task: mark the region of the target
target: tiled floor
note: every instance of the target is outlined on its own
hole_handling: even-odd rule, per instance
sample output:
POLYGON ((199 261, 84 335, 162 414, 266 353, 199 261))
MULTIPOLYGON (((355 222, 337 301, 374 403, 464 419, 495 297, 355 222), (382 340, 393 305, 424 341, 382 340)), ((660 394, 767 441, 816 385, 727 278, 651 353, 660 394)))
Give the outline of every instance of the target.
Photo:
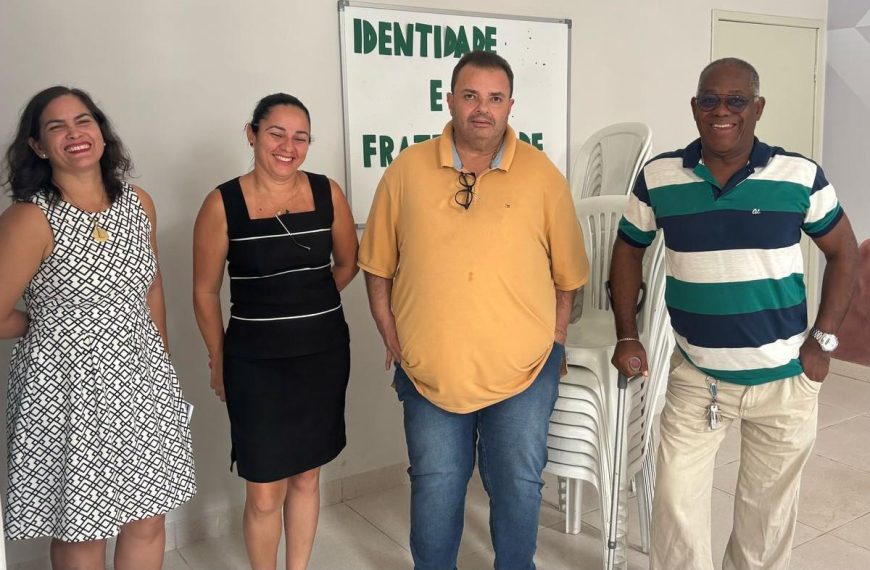
MULTIPOLYGON (((823 387, 820 397, 819 433, 813 456, 805 472, 799 510, 799 520, 791 566, 792 570, 865 570, 870 568, 870 378, 856 379, 831 374, 823 387)), ((311 570, 408 569, 412 563, 408 549, 408 518, 409 488, 402 486, 323 509, 311 570)), ((601 547, 592 492, 585 496, 584 533, 574 536, 563 534, 563 516, 546 503, 542 509, 536 563, 541 570, 601 568, 601 547)), ((732 428, 718 456, 713 495, 713 550, 716 561, 721 559, 731 526, 731 514, 739 455, 738 429, 732 428)), ((233 570, 246 568, 243 542, 238 534, 231 537, 205 541, 168 553, 166 570, 233 570)), ((470 488, 466 512, 465 530, 460 550, 459 566, 461 570, 492 569, 493 556, 488 534, 486 495, 478 483, 470 488)), ((647 557, 639 551, 639 534, 632 506, 631 517, 629 569, 636 570, 647 568, 647 557)), ((554 501, 554 490, 545 489, 546 500, 554 501)))
MULTIPOLYGON (((791 570, 865 570, 870 568, 870 378, 860 379, 831 375, 822 390, 820 397, 820 430, 814 453, 804 475, 798 520, 791 570)), ((411 559, 408 550, 408 519, 409 487, 401 486, 323 509, 315 548, 310 568, 314 570, 386 570, 411 568, 411 559)), ((574 536, 563 534, 563 516, 546 503, 542 510, 536 561, 540 570, 601 568, 601 542, 596 528, 595 498, 590 491, 584 500, 584 533, 574 536)), ((167 553, 165 570, 234 570, 248 568, 241 534, 238 530, 234 535, 201 542, 167 553)), ((718 455, 713 494, 713 552, 716 560, 721 560, 731 525, 731 514, 739 453, 738 431, 733 427, 718 455)), ((488 534, 486 495, 476 482, 470 489, 466 512, 465 530, 460 550, 459 566, 461 570, 492 569, 493 556, 488 534)), ((630 570, 647 569, 647 557, 640 553, 635 504, 632 500, 629 563, 630 570)), ((554 501, 554 489, 549 485, 544 494, 547 501, 554 501)))

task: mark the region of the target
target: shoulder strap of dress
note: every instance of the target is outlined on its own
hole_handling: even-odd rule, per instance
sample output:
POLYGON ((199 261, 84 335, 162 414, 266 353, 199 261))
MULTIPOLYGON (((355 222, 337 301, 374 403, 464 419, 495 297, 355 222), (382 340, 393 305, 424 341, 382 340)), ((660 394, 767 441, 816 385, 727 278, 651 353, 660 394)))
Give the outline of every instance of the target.
POLYGON ((49 190, 43 189, 31 196, 27 201, 36 205, 41 209, 50 226, 54 229, 58 221, 58 206, 60 202, 60 198, 56 195, 52 195, 49 190))
POLYGON ((147 215, 137 193, 131 184, 123 180, 122 185, 122 191, 116 199, 118 201, 124 206, 128 207, 133 211, 147 217, 147 215))
POLYGON ((316 210, 321 213, 328 225, 332 225, 334 214, 333 206, 331 196, 331 186, 329 180, 325 175, 306 172, 311 188, 316 210))
POLYGON ((227 224, 227 231, 230 238, 235 237, 242 224, 247 218, 247 207, 245 203, 239 178, 237 177, 218 186, 223 202, 227 224))
POLYGON ((51 205, 48 197, 46 191, 40 191, 30 196, 27 201, 36 205, 42 210, 44 214, 48 215, 48 210, 50 209, 51 205))

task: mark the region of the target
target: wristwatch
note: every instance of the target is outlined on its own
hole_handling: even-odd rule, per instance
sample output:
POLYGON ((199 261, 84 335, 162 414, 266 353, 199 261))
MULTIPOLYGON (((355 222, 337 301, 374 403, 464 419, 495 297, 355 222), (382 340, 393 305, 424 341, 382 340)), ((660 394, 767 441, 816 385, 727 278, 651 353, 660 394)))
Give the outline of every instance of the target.
POLYGON ((839 342, 837 336, 831 333, 826 333, 814 327, 810 331, 810 335, 819 343, 820 347, 823 352, 833 352, 838 346, 839 342))

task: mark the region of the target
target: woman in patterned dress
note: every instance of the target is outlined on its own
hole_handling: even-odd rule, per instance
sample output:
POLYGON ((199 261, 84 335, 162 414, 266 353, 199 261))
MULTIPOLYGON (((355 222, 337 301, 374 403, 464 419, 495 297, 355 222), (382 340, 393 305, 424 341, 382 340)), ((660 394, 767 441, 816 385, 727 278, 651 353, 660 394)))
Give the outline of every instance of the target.
POLYGON ((356 275, 357 235, 348 203, 338 185, 327 177, 300 170, 311 143, 310 113, 297 98, 280 92, 261 99, 245 131, 254 155, 254 170, 224 183, 208 194, 198 216, 194 232, 194 301, 198 324, 209 353, 212 388, 227 405, 231 430, 231 459, 246 482, 244 536, 252 568, 275 569, 281 531, 286 536, 286 569, 306 569, 311 552, 319 513, 319 468, 336 457, 346 445, 344 411, 350 364, 349 337, 339 293, 356 275), (220 295, 225 264, 230 278, 231 306, 229 324, 224 332, 220 295))
POLYGON ((195 489, 187 409, 168 356, 164 299, 156 254, 156 219, 153 201, 144 191, 123 181, 132 164, 102 111, 83 91, 57 86, 34 95, 22 114, 17 134, 6 153, 7 182, 15 202, 0 216, 0 338, 20 338, 13 348, 8 387, 7 420, 9 483, 5 521, 6 538, 17 539, 52 536, 50 553, 53 569, 105 568, 106 539, 117 535, 114 568, 146 570, 161 568, 165 543, 164 514, 191 498, 195 489), (26 311, 14 308, 23 295, 26 311))

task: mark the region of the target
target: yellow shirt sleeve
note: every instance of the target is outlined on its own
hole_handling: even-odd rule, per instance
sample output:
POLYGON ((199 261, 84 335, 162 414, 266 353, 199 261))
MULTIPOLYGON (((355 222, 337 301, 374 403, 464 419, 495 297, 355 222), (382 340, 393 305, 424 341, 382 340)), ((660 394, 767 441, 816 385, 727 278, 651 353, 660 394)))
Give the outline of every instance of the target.
POLYGON ((570 291, 578 289, 588 281, 589 273, 589 266, 581 230, 575 212, 574 204, 566 183, 563 183, 554 202, 554 206, 548 213, 547 228, 553 280, 556 288, 563 291, 570 291))
POLYGON ((362 237, 359 249, 358 264, 360 268, 369 273, 387 279, 392 279, 395 275, 399 260, 398 239, 398 195, 399 185, 396 180, 391 166, 385 172, 377 188, 362 237))

